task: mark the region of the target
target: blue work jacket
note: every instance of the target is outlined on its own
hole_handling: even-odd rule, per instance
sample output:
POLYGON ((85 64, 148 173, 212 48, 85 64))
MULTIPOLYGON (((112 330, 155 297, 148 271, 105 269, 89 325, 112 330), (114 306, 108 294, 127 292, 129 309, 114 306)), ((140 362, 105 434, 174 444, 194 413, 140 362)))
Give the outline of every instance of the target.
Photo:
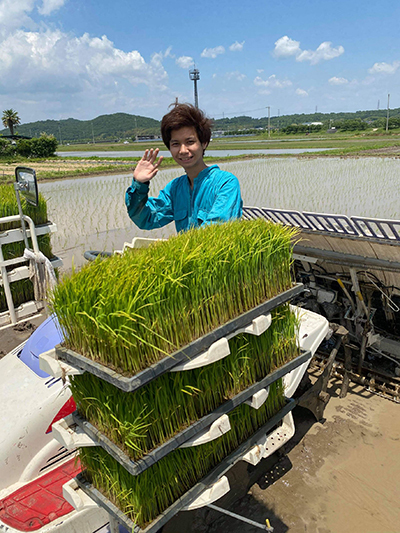
POLYGON ((189 180, 186 174, 173 180, 160 192, 158 197, 148 197, 149 183, 141 183, 134 180, 131 186, 127 189, 125 200, 129 216, 139 228, 149 230, 162 227, 174 220, 177 232, 182 231, 205 224, 239 218, 242 216, 242 202, 239 181, 233 174, 222 170, 215 164, 201 171, 194 181, 193 189, 191 189, 189 180))

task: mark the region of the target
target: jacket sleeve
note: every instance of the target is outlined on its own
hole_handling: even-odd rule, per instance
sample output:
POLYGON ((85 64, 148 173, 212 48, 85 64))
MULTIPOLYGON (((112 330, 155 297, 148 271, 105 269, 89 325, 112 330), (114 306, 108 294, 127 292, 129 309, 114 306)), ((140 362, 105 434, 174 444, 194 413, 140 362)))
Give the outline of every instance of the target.
POLYGON ((207 224, 215 222, 224 222, 233 219, 238 219, 242 217, 242 207, 243 203, 242 201, 239 180, 232 174, 226 172, 226 177, 222 180, 214 202, 203 224, 207 224))
POLYGON ((141 183, 133 180, 132 185, 127 189, 125 197, 125 202, 129 216, 134 223, 141 229, 149 230, 162 227, 174 220, 173 213, 173 208, 171 195, 172 181, 159 193, 157 198, 148 196, 149 187, 149 183, 141 183))

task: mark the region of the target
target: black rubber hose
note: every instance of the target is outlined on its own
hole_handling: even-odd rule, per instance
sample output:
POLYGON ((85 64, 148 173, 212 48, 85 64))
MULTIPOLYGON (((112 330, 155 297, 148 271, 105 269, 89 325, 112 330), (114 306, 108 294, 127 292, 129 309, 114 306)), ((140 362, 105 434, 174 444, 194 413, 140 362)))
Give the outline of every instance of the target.
POLYGON ((111 252, 99 251, 86 251, 84 254, 84 258, 89 261, 93 261, 99 256, 103 258, 109 257, 113 254, 111 252))

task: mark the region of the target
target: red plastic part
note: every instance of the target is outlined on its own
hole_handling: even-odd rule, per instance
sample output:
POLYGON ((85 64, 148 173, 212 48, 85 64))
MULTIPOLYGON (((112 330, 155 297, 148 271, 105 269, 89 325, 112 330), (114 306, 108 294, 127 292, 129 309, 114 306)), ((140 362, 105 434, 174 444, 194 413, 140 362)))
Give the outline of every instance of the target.
POLYGON ((67 462, 50 472, 31 482, 0 501, 0 520, 3 524, 23 532, 27 532, 36 531, 53 521, 73 511, 73 507, 62 497, 62 486, 81 471, 81 464, 74 457, 67 462))
POLYGON ((59 420, 67 416, 72 413, 76 410, 76 404, 72 396, 63 406, 56 415, 49 426, 46 432, 46 434, 50 433, 52 430, 52 425, 59 420))

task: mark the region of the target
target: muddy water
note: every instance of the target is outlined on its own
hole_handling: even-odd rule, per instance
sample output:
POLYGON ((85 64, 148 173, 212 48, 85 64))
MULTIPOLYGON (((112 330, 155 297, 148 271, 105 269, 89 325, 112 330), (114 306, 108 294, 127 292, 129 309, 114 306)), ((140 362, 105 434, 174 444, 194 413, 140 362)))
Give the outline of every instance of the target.
MULTIPOLYGON (((400 174, 400 160, 390 158, 346 159, 332 158, 299 160, 295 158, 282 159, 243 161, 220 164, 221 168, 231 171, 239 178, 244 205, 260 206, 373 217, 400 219, 400 189, 398 185, 400 174)), ((173 224, 159 230, 145 231, 137 229, 127 215, 124 200, 125 189, 131 184, 131 175, 118 175, 57 181, 40 184, 40 190, 48 200, 49 218, 58 225, 58 232, 52 238, 54 252, 63 259, 66 271, 71 268, 72 263, 78 267, 84 263, 83 254, 86 250, 104 250, 111 251, 122 248, 124 242, 139 236, 166 238, 175 232, 173 224)), ((179 168, 160 171, 152 183, 150 192, 154 195, 172 179, 179 175, 179 168)))

